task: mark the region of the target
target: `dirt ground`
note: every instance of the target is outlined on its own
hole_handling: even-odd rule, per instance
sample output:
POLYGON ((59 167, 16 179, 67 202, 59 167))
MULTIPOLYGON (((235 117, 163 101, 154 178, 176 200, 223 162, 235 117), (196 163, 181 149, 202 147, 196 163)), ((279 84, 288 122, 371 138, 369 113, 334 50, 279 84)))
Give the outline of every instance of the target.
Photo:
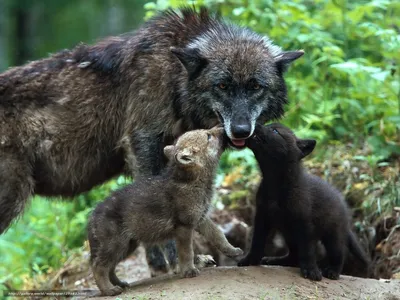
POLYGON ((90 299, 131 299, 150 300, 161 299, 165 300, 192 299, 241 299, 245 300, 250 299, 385 299, 389 300, 400 299, 400 280, 385 280, 365 279, 346 276, 342 276, 340 280, 336 281, 324 279, 320 282, 314 282, 301 278, 297 269, 292 268, 259 266, 242 268, 234 267, 223 267, 203 269, 199 277, 187 279, 181 279, 177 276, 162 276, 150 279, 145 279, 135 283, 122 294, 117 297, 95 297, 90 299))

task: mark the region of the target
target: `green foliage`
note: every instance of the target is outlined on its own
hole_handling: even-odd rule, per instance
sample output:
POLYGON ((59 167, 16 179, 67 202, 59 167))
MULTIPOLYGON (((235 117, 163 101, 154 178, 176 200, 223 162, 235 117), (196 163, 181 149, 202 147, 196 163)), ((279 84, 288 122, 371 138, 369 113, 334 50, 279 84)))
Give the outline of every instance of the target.
POLYGON ((82 247, 83 242, 86 238, 86 228, 88 217, 96 203, 105 199, 111 191, 126 185, 129 181, 123 177, 119 178, 97 188, 70 201, 62 202, 56 199, 44 199, 40 197, 35 197, 23 217, 6 232, 0 239, 0 256, 2 260, 0 267, 0 287, 5 282, 16 289, 28 284, 23 279, 43 274, 54 268, 60 267, 77 248, 82 247))

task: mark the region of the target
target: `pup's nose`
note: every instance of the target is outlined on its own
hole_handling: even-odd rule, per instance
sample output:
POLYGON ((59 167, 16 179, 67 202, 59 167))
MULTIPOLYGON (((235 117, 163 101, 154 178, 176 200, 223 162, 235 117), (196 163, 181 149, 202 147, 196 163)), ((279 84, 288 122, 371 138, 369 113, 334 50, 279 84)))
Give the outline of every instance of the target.
POLYGON ((251 125, 249 124, 245 124, 245 123, 243 124, 236 124, 231 126, 231 132, 234 138, 238 139, 242 139, 247 138, 250 136, 251 132, 251 125))

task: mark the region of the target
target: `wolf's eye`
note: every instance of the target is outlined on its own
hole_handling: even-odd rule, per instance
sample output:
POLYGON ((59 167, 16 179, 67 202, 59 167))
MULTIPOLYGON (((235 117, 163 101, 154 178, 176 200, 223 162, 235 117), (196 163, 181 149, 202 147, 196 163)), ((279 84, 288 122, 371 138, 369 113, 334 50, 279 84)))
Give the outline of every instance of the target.
POLYGON ((224 83, 219 83, 218 86, 220 89, 225 90, 227 87, 228 86, 224 83))
POLYGON ((252 91, 261 89, 262 87, 260 83, 255 79, 252 79, 248 81, 246 88, 248 90, 252 90, 252 91))
POLYGON ((207 140, 209 141, 211 139, 211 135, 209 134, 207 134, 207 140))
POLYGON ((278 130, 274 128, 272 131, 274 132, 272 133, 279 134, 278 130))

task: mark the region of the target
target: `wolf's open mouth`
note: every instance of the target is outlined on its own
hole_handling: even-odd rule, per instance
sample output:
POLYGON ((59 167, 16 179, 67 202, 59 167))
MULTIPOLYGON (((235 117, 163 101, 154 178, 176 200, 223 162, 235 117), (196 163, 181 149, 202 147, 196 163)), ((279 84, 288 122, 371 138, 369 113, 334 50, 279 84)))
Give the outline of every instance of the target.
POLYGON ((244 139, 232 139, 230 140, 232 144, 236 147, 245 147, 246 143, 246 140, 244 139))

